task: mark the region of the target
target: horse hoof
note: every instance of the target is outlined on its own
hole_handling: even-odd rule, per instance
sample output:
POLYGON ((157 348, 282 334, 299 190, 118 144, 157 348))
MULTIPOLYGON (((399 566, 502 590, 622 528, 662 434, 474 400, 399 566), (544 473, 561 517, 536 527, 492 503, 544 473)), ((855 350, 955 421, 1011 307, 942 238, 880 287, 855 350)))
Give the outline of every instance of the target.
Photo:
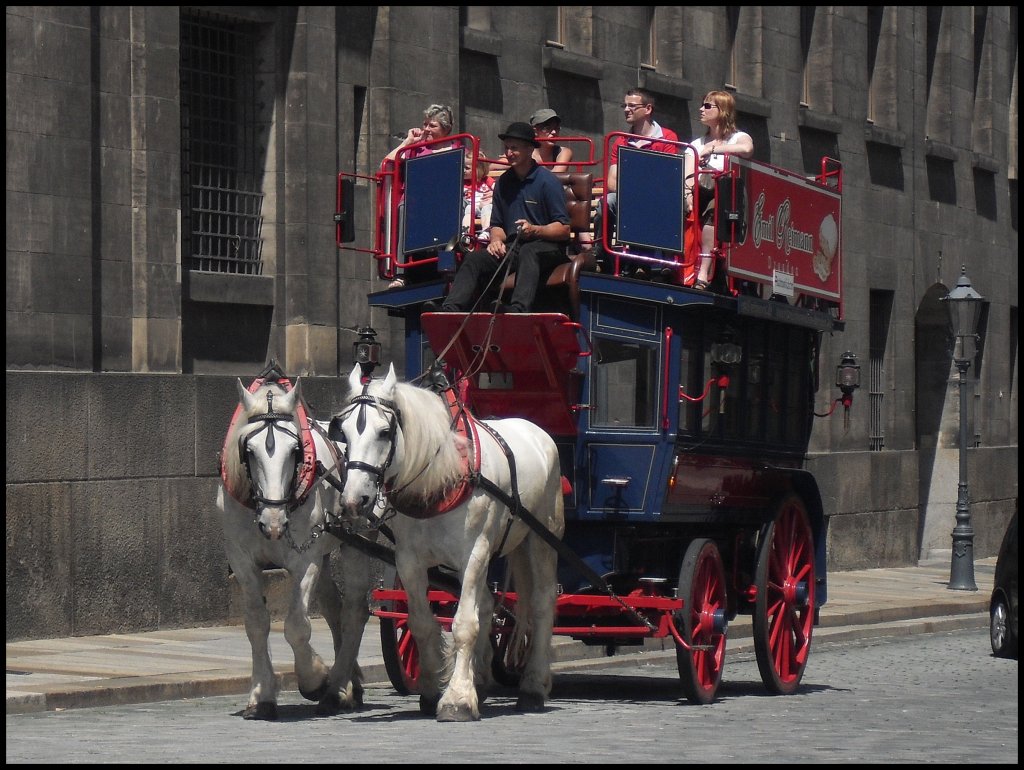
POLYGON ((333 716, 338 714, 347 709, 351 709, 351 704, 346 705, 336 693, 329 693, 324 695, 317 705, 315 712, 317 716, 333 716))
POLYGON ((316 689, 313 690, 303 689, 300 685, 299 690, 300 694, 307 700, 312 701, 320 701, 325 697, 329 690, 330 683, 328 678, 325 677, 320 683, 316 689))
POLYGON ((516 710, 520 712, 535 713, 543 712, 545 707, 545 700, 543 696, 535 693, 521 693, 517 699, 516 710))
POLYGON ((419 699, 419 707, 420 713, 426 716, 435 716, 437 712, 437 705, 440 699, 439 695, 431 697, 423 695, 421 695, 419 699))
POLYGON ((468 722, 480 720, 479 714, 474 715, 471 709, 467 705, 446 704, 437 710, 436 718, 438 722, 468 722))
POLYGON ((249 706, 244 710, 242 715, 245 720, 258 720, 273 721, 278 718, 277 704, 273 702, 260 702, 253 706, 249 706))

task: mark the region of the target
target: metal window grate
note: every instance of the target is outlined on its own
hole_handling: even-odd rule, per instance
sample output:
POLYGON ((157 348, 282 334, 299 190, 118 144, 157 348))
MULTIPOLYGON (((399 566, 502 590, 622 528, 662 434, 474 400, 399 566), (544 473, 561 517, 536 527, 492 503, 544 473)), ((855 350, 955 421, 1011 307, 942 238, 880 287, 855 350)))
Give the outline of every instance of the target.
POLYGON ((871 290, 869 298, 869 313, 870 317, 869 334, 870 343, 869 354, 869 451, 881 451, 885 445, 886 418, 885 395, 887 381, 885 367, 885 359, 889 335, 894 297, 892 291, 871 290))
POLYGON ((183 261, 187 269, 257 275, 262 273, 262 200, 256 138, 256 25, 219 20, 205 15, 182 15, 180 45, 182 144, 182 174, 184 250, 183 261))
POLYGON ((884 446, 883 409, 884 395, 884 372, 882 361, 878 358, 872 357, 869 363, 869 416, 870 422, 869 451, 880 451, 884 446))

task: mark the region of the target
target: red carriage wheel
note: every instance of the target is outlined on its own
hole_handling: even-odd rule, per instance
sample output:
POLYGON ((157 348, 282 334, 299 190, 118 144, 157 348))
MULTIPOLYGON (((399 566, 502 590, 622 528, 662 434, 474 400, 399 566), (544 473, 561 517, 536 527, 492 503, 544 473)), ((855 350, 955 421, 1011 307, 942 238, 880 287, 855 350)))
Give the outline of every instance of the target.
POLYGON ((689 650, 677 644, 677 664, 684 694, 692 703, 707 704, 713 700, 720 684, 724 662, 727 625, 725 575, 721 555, 713 540, 699 539, 689 543, 681 566, 677 593, 685 605, 677 614, 683 639, 691 646, 689 650))
POLYGON ((792 494, 780 501, 774 520, 766 527, 758 552, 756 575, 756 597, 753 621, 753 629, 756 657, 763 682, 772 694, 792 694, 799 685, 809 656, 815 611, 814 545, 804 504, 798 495, 792 494))
MULTIPOLYGON (((419 657, 417 645, 406 620, 381 617, 379 620, 382 654, 386 672, 391 683, 399 694, 406 695, 418 692, 419 664, 419 657)), ((407 613, 408 609, 405 601, 396 599, 389 602, 388 611, 407 613)), ((393 583, 395 590, 402 590, 401 580, 395 575, 393 583)))

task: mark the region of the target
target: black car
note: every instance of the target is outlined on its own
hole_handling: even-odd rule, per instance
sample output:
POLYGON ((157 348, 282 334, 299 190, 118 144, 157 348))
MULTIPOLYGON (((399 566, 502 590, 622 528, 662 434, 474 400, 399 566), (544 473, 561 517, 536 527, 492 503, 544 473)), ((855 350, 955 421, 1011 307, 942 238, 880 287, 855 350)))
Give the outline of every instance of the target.
POLYGON ((994 582, 994 588, 990 603, 990 640, 994 655, 998 657, 1018 658, 1018 516, 1016 508, 1003 539, 997 559, 994 582))

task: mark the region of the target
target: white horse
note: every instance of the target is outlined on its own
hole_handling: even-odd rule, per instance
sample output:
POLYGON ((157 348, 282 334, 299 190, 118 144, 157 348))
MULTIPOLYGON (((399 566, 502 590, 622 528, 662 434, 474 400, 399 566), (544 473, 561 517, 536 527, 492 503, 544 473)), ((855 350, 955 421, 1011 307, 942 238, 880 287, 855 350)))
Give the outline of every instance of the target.
POLYGON ((330 552, 339 547, 339 540, 325 532, 328 511, 338 510, 338 493, 318 473, 318 466, 341 482, 343 458, 321 427, 308 418, 298 380, 290 391, 277 380, 267 380, 251 393, 238 381, 239 407, 229 429, 221 459, 222 484, 216 499, 222 514, 227 557, 243 597, 246 633, 251 644, 253 667, 248 703, 242 715, 247 719, 276 719, 278 682, 274 674, 268 643, 271 622, 262 591, 262 568, 273 565, 286 569, 292 579, 291 601, 283 632, 293 651, 299 691, 308 699, 318 701, 317 713, 330 714, 362 704, 361 674, 356 659, 369 609, 368 601, 371 579, 369 556, 347 546, 339 558, 344 589, 342 598, 330 574, 330 552), (310 602, 314 588, 333 637, 336 658, 330 671, 311 645, 310 602))
POLYGON ((487 568, 495 556, 507 556, 518 598, 512 647, 513 666, 522 666, 517 710, 542 711, 551 686, 550 647, 556 597, 557 552, 507 504, 514 498, 558 539, 564 531, 564 505, 558 451, 548 433, 522 418, 478 422, 477 440, 471 442, 454 430, 451 408, 436 393, 397 381, 393 365, 384 379, 362 382, 358 365, 351 373, 348 404, 331 422, 345 437, 348 473, 341 501, 349 515, 367 515, 375 504, 382 486, 399 515, 390 521, 396 544, 396 567, 408 597, 408 625, 420 653, 420 711, 443 721, 479 720, 479 704, 491 680, 491 626, 494 599, 487 585, 487 568), (447 662, 441 629, 427 602, 427 570, 440 564, 456 568, 463 588, 452 626, 453 645, 447 662), (468 473, 465 455, 479 458, 479 479, 468 473), (448 512, 431 515, 458 500, 460 487, 467 494, 448 512), (497 489, 488 490, 488 479, 497 489))

